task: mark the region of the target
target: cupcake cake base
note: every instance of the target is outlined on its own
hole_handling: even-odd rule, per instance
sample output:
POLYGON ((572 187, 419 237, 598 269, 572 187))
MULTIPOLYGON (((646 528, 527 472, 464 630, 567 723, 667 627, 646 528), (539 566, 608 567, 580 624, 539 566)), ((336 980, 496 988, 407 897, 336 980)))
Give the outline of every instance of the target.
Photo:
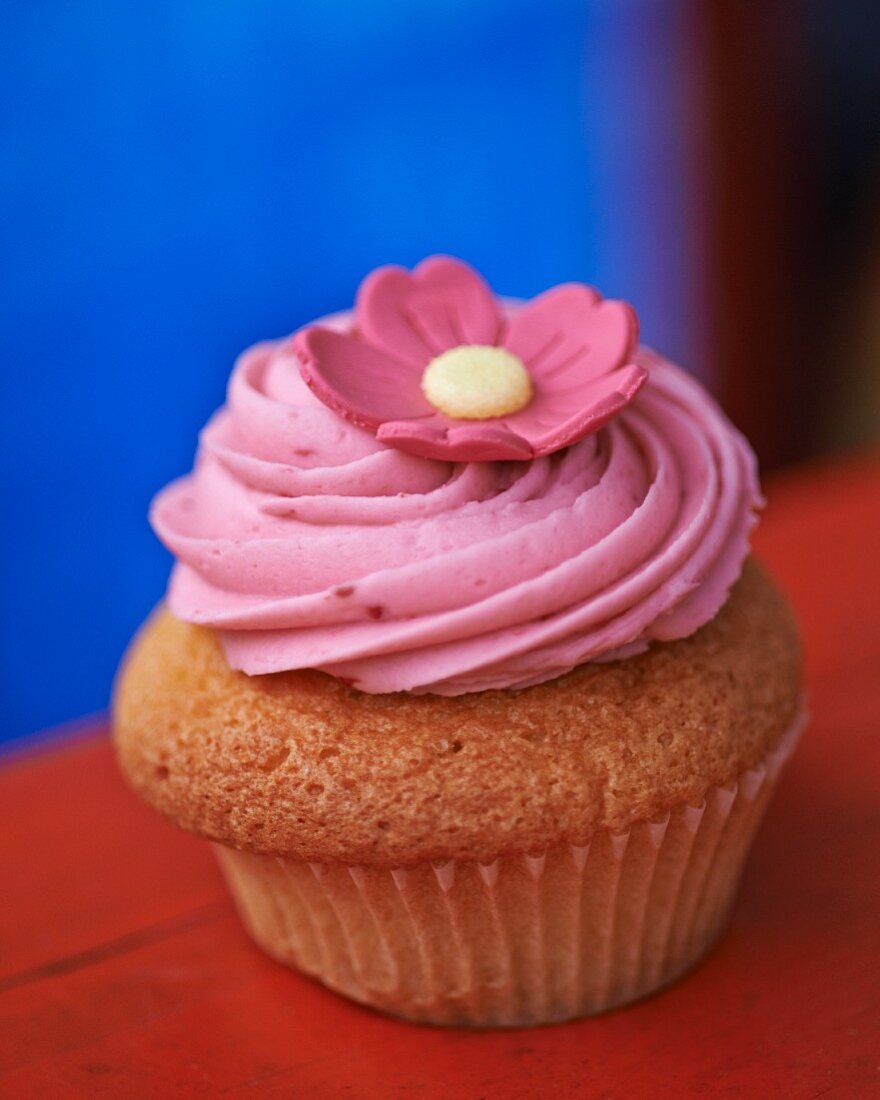
POLYGON ((689 638, 660 645, 627 660, 581 667, 565 677, 523 691, 451 698, 364 695, 314 671, 249 678, 228 668, 213 634, 160 614, 135 645, 118 690, 116 739, 125 772, 146 800, 177 823, 212 841, 242 916, 255 941, 273 956, 359 1002, 417 1022, 515 1027, 602 1012, 655 991, 697 963, 722 930, 748 847, 801 723, 798 637, 783 597, 752 561, 720 614, 689 638))
POLYGON ((661 819, 639 822, 619 834, 603 828, 585 845, 557 845, 539 853, 504 856, 489 863, 453 859, 393 869, 337 863, 318 863, 213 846, 244 922, 256 942, 272 956, 357 1001, 406 1019, 430 1024, 508 1027, 560 1021, 603 1012, 654 993, 694 966, 708 952, 724 927, 746 854, 784 763, 804 723, 801 716, 773 752, 729 787, 713 787, 699 806, 679 806, 661 819))

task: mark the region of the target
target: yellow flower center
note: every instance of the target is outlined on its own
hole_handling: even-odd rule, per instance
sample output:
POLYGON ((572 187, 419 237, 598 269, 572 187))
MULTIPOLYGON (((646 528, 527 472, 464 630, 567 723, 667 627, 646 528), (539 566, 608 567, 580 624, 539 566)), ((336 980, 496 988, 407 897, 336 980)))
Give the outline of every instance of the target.
POLYGON ((504 348, 482 345, 462 345, 445 351, 433 359, 424 371, 421 382, 422 391, 432 406, 451 418, 480 420, 513 414, 526 406, 533 395, 533 385, 528 371, 520 359, 504 348))

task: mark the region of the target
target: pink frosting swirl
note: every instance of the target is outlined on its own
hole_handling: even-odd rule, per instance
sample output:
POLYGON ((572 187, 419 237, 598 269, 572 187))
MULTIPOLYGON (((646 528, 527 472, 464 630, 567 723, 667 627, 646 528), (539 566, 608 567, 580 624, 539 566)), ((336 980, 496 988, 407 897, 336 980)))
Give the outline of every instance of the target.
POLYGON ((760 499, 753 453, 705 391, 682 370, 643 349, 637 359, 651 371, 648 383, 629 407, 597 433, 556 454, 528 462, 452 464, 415 457, 386 446, 325 408, 303 383, 290 340, 259 344, 242 355, 231 377, 227 403, 203 429, 195 471, 159 493, 151 511, 152 526, 177 559, 169 588, 169 608, 181 619, 217 629, 231 666, 252 674, 304 668, 320 668, 367 692, 412 691, 452 695, 492 688, 519 688, 551 679, 586 661, 615 659, 644 651, 652 641, 686 637, 715 615, 739 575, 760 499))

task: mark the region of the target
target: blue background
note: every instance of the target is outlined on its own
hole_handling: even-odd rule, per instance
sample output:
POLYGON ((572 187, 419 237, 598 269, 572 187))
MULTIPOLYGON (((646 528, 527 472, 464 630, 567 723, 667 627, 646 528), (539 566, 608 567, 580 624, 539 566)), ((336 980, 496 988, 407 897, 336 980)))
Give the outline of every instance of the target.
POLYGON ((115 666, 132 631, 162 594, 170 562, 145 522, 149 498, 162 484, 191 466, 197 431, 222 399, 232 359, 245 346, 349 303, 361 276, 381 262, 413 263, 435 251, 456 253, 480 268, 500 293, 527 296, 564 279, 583 279, 637 303, 648 340, 687 360, 687 199, 681 164, 685 144, 677 3, 656 0, 403 0, 283 2, 159 2, 137 5, 77 0, 6 2, 0 79, 3 284, 0 451, 2 482, 0 689, 3 740, 105 707, 115 666))

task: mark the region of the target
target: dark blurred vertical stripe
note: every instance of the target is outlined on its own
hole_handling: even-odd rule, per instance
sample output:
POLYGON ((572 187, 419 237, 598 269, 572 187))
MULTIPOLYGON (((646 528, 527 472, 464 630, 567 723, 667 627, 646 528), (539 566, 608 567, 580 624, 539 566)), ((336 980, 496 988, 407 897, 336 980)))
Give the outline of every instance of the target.
POLYGON ((798 305, 812 289, 805 267, 807 237, 814 204, 814 168, 803 128, 810 123, 799 110, 799 97, 804 84, 803 48, 794 0, 773 0, 755 4, 732 0, 693 0, 694 24, 703 44, 704 104, 705 256, 708 287, 708 338, 716 392, 732 418, 754 443, 764 470, 795 459, 810 451, 816 415, 817 388, 809 335, 798 305))

